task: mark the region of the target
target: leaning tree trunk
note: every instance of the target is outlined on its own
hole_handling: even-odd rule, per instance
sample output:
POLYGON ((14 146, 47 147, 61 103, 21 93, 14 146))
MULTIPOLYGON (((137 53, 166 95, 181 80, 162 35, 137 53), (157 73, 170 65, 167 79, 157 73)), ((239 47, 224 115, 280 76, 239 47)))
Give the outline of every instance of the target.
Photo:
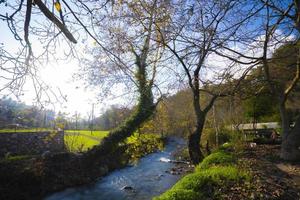
POLYGON ((155 110, 155 105, 153 101, 152 85, 148 83, 147 78, 146 65, 145 61, 147 57, 141 57, 143 58, 138 57, 136 62, 138 70, 136 74, 136 78, 138 87, 138 91, 140 96, 138 102, 135 112, 125 121, 118 127, 110 132, 107 137, 102 140, 100 145, 96 146, 89 151, 84 154, 85 162, 91 164, 92 161, 93 165, 98 162, 101 163, 101 158, 103 155, 107 155, 113 152, 119 145, 119 144, 123 142, 137 130, 140 125, 146 121, 151 117, 155 110))

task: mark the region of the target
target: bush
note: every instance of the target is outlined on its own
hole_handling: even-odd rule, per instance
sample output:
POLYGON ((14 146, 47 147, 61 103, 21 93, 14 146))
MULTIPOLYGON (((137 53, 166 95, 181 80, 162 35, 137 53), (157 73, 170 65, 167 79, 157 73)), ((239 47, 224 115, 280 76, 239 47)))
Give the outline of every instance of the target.
POLYGON ((164 146, 164 140, 161 136, 154 134, 143 134, 139 135, 136 133, 132 136, 128 137, 126 143, 128 147, 127 149, 127 153, 131 156, 132 160, 135 161, 147 154, 152 153, 158 150, 163 150, 164 146))
POLYGON ((233 164, 236 162, 236 158, 231 154, 227 153, 223 151, 218 151, 214 153, 213 153, 206 157, 204 159, 196 168, 196 171, 200 171, 204 169, 208 169, 208 168, 216 165, 220 165, 225 166, 233 164))
MULTIPOLYGON (((218 135, 218 139, 219 145, 229 142, 239 140, 237 139, 242 139, 242 135, 241 133, 236 131, 232 131, 228 129, 224 128, 222 128, 221 130, 220 128, 218 135)), ((216 139, 216 133, 215 129, 209 128, 207 128, 203 130, 202 145, 203 146, 205 146, 207 141, 211 147, 217 148, 216 139)))

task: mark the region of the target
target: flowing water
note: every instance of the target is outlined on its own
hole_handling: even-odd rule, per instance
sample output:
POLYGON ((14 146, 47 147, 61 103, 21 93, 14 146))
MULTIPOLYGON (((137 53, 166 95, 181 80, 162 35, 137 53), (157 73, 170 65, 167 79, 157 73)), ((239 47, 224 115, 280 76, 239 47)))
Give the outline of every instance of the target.
POLYGON ((167 143, 164 151, 151 154, 144 157, 134 166, 130 166, 119 170, 117 170, 102 178, 93 184, 80 187, 67 189, 64 191, 56 193, 46 198, 46 200, 148 200, 164 192, 177 182, 181 175, 173 175, 168 173, 176 164, 167 161, 173 160, 173 153, 186 145, 183 139, 175 138, 170 138, 167 143))

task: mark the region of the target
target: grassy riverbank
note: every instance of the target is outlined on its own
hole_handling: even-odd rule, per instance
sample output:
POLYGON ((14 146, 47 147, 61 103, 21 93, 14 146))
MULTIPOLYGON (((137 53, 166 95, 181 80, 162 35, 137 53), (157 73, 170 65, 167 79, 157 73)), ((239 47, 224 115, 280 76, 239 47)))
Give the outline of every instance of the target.
POLYGON ((278 156, 279 152, 279 146, 273 145, 259 145, 253 148, 246 145, 241 149, 238 150, 230 145, 225 145, 205 158, 197 167, 196 165, 194 172, 184 177, 179 181, 169 190, 159 196, 154 198, 154 200, 204 200, 208 199, 233 200, 247 199, 248 200, 258 199, 287 200, 298 200, 300 196, 299 197, 300 182, 299 180, 300 164, 287 164, 280 160, 278 156), (295 170, 289 172, 281 169, 289 169, 283 166, 288 166, 295 170), (299 173, 295 176, 295 171, 299 173))
POLYGON ((231 147, 224 147, 207 156, 196 168, 194 172, 184 177, 179 181, 169 190, 160 196, 153 199, 156 200, 194 200, 215 198, 219 196, 217 188, 225 184, 229 184, 233 182, 238 182, 242 181, 249 182, 251 176, 247 172, 243 170, 238 168, 237 163, 236 155, 230 151, 231 147))

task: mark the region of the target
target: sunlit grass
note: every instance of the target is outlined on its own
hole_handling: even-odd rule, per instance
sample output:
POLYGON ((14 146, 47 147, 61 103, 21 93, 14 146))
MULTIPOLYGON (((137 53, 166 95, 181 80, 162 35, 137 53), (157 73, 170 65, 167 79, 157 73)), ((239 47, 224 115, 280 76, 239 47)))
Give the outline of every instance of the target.
POLYGON ((100 144, 102 138, 103 138, 108 135, 108 131, 92 131, 92 134, 90 130, 66 130, 65 133, 64 139, 67 150, 73 152, 82 152, 86 151, 90 149, 94 146, 100 144))
POLYGON ((97 131, 83 130, 65 130, 66 133, 76 133, 81 135, 85 135, 99 138, 100 139, 101 139, 108 135, 109 131, 101 131, 95 130, 97 131))
POLYGON ((81 135, 65 135, 64 138, 64 140, 67 150, 71 152, 82 152, 86 151, 94 146, 99 144, 100 142, 101 141, 94 140, 85 136, 81 135))

